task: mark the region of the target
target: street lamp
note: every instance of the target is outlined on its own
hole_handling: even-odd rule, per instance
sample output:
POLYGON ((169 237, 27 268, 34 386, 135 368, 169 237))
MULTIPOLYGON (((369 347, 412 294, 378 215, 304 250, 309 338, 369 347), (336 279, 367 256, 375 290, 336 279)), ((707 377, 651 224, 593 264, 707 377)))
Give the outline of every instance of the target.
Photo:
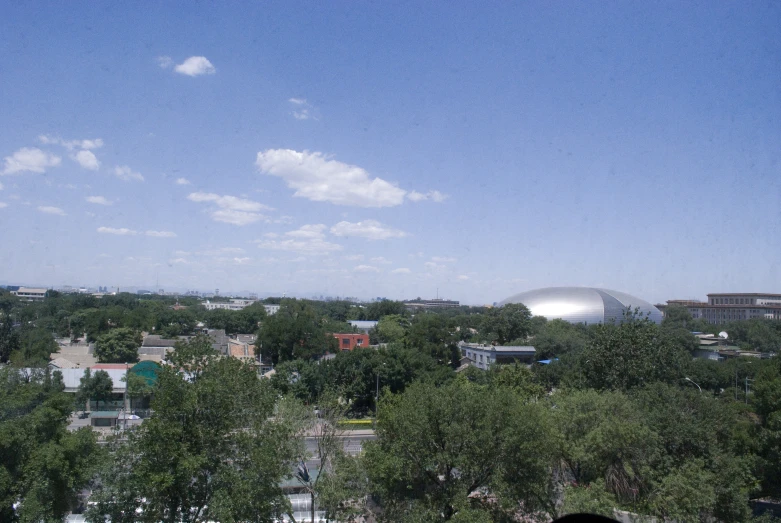
POLYGON ((694 384, 698 388, 700 393, 702 393, 702 390, 700 386, 695 382, 688 377, 685 377, 684 379, 694 384))

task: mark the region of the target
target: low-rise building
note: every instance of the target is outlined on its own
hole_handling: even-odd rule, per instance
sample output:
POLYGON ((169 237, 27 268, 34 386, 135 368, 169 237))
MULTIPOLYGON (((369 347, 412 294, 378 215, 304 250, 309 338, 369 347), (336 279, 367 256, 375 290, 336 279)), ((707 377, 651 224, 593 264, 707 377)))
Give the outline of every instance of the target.
POLYGON ((460 306, 460 301, 437 299, 423 300, 419 299, 404 302, 404 306, 409 310, 413 311, 418 310, 438 309, 447 308, 456 308, 460 306))
POLYGON ((276 314, 279 310, 281 306, 277 304, 264 304, 264 308, 266 312, 267 315, 272 315, 276 314))
POLYGON ((227 302, 212 302, 208 300, 202 305, 208 310, 214 310, 219 309, 232 310, 236 311, 241 310, 254 303, 257 300, 239 299, 231 299, 227 302))
POLYGON ((348 323, 353 327, 358 330, 362 331, 363 333, 368 334, 371 329, 376 327, 379 321, 357 320, 349 320, 348 323))
POLYGON ((368 334, 360 333, 361 334, 353 333, 333 333, 332 336, 337 339, 339 348, 342 351, 351 351, 356 348, 369 346, 369 338, 368 334))
POLYGON ((28 301, 40 301, 44 300, 46 295, 47 289, 43 288, 36 288, 20 287, 16 290, 11 290, 10 293, 18 297, 23 300, 28 301))
POLYGON ((471 344, 461 343, 460 347, 462 355, 468 359, 472 365, 481 369, 486 370, 493 364, 505 364, 518 362, 523 363, 533 363, 536 352, 536 349, 532 346, 500 346, 471 344))

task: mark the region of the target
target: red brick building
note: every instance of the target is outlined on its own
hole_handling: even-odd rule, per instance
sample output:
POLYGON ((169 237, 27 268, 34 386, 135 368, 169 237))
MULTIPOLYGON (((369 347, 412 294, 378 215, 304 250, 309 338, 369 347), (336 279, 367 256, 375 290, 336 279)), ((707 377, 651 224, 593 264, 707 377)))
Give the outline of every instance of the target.
POLYGON ((368 334, 342 333, 333 333, 332 335, 337 339, 339 348, 341 351, 347 350, 351 351, 358 347, 367 347, 369 344, 369 338, 368 334))

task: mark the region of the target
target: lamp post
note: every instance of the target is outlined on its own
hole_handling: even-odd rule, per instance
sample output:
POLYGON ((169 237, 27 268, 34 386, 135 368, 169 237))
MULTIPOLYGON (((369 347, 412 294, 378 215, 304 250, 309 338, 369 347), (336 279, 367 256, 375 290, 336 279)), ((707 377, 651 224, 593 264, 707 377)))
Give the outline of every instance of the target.
POLYGON ((688 377, 685 377, 684 379, 694 384, 698 388, 700 393, 702 393, 702 390, 700 386, 695 382, 688 377))

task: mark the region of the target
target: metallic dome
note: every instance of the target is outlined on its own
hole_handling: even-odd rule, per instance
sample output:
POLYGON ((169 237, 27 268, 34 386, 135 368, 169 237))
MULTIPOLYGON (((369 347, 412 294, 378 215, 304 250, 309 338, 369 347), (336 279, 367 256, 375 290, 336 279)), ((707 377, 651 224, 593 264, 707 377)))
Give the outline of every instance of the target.
POLYGON ((657 324, 662 322, 662 313, 651 304, 639 298, 624 293, 611 290, 583 287, 550 287, 524 292, 510 297, 500 302, 499 307, 509 303, 522 303, 528 308, 534 316, 545 316, 548 320, 561 319, 571 323, 584 323, 589 324, 611 322, 621 323, 624 312, 627 308, 634 310, 639 307, 639 312, 657 324))

